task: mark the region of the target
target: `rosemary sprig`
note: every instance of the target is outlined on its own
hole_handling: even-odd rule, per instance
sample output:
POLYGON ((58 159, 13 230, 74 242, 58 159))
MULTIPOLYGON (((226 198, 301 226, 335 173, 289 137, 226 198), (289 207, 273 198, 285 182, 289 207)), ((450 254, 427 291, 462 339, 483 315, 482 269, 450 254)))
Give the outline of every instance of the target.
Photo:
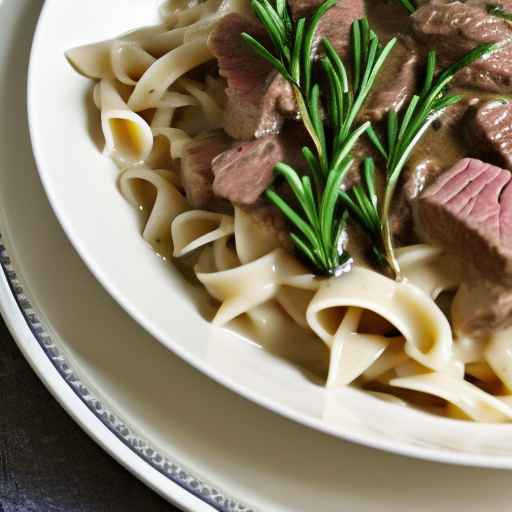
POLYGON ((492 15, 506 20, 507 21, 512 21, 512 13, 506 10, 503 6, 494 4, 488 4, 487 7, 487 13, 492 15))
POLYGON ((345 66, 329 40, 321 40, 326 55, 319 60, 329 83, 325 91, 321 91, 319 84, 314 82, 313 65, 313 45, 320 19, 336 4, 336 0, 327 0, 319 6, 310 18, 301 18, 294 22, 284 0, 279 0, 273 5, 267 0, 252 0, 251 5, 255 14, 266 29, 274 47, 272 53, 247 33, 242 37, 258 54, 269 62, 292 85, 301 118, 313 142, 314 151, 308 147, 303 148, 303 154, 308 165, 311 176, 300 176, 296 170, 280 162, 274 170, 287 181, 300 207, 300 212, 293 208, 271 188, 266 193, 266 197, 277 206, 297 230, 291 236, 297 247, 321 273, 334 275, 348 258, 340 243, 341 235, 347 216, 339 207, 339 190, 344 179, 353 162, 349 155, 360 137, 370 126, 369 122, 356 126, 358 116, 386 59, 396 43, 396 38, 383 47, 365 19, 355 21, 352 28, 353 58, 353 71, 351 81, 345 66))
MULTIPOLYGON (((392 202, 399 179, 412 152, 434 120, 440 116, 447 107, 461 100, 461 96, 447 93, 447 87, 460 70, 498 49, 503 45, 499 44, 484 44, 477 47, 455 63, 442 71, 435 80, 435 72, 437 64, 437 57, 434 51, 429 52, 427 60, 424 83, 421 92, 413 96, 401 114, 393 111, 388 114, 385 140, 383 140, 372 127, 366 132, 386 162, 386 183, 382 205, 375 206, 375 193, 368 188, 361 188, 350 197, 345 192, 340 192, 341 199, 353 212, 355 207, 361 211, 371 210, 372 215, 366 217, 364 222, 359 221, 360 215, 354 215, 356 219, 374 242, 383 251, 387 262, 398 280, 400 277, 400 267, 395 257, 390 222, 390 214, 392 202), (375 214, 376 210, 380 212, 379 218, 375 214)), ((365 172, 372 177, 371 164, 365 164, 370 166, 370 170, 365 172)))

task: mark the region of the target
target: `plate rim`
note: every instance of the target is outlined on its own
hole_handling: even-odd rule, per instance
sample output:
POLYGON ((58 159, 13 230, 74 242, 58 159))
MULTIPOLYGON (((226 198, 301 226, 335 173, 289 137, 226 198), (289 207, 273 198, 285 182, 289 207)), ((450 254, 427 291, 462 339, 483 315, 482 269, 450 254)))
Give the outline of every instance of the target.
POLYGON ((22 276, 18 273, 6 247, 7 240, 0 230, 0 313, 16 344, 31 367, 50 393, 86 434, 90 437, 126 469, 154 491, 170 502, 184 510, 199 512, 255 512, 253 507, 249 507, 214 484, 205 481, 168 454, 159 453, 158 449, 134 429, 117 413, 112 411, 104 400, 100 400, 83 379, 55 342, 45 322, 30 298, 22 276))
MULTIPOLYGON (((27 88, 27 109, 30 138, 39 176, 51 208, 66 236, 81 259, 95 278, 119 306, 152 336, 158 342, 200 372, 231 391, 256 404, 295 422, 325 434, 364 446, 418 459, 455 465, 502 469, 512 469, 512 456, 502 456, 450 451, 435 447, 416 446, 391 439, 374 439, 365 435, 346 430, 342 431, 313 418, 307 416, 273 400, 222 374, 218 371, 188 354, 178 346, 171 346, 161 341, 158 331, 135 310, 131 306, 108 282, 107 278, 89 257, 87 250, 83 250, 81 244, 58 207, 45 173, 40 170, 45 166, 33 121, 35 104, 34 53, 41 31, 42 23, 51 6, 57 4, 58 0, 45 0, 34 34, 29 62, 27 88)), ((439 418, 439 422, 451 423, 458 420, 439 418)), ((504 425, 506 429, 511 425, 504 425)))

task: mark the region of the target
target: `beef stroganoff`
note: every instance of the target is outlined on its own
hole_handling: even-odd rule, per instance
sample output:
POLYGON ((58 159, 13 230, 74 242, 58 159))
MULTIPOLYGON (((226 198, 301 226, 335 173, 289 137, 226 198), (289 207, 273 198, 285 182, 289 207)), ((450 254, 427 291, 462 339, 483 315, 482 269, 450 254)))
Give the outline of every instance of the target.
POLYGON ((488 422, 512 421, 512 102, 508 99, 512 91, 512 1, 471 0, 251 0, 166 0, 160 7, 160 24, 69 50, 66 57, 77 71, 94 81, 93 94, 105 140, 105 152, 120 168, 119 187, 123 197, 146 215, 142 236, 159 254, 170 258, 206 292, 216 307, 214 325, 243 328, 251 339, 308 370, 332 389, 352 384, 386 400, 456 418, 488 422))

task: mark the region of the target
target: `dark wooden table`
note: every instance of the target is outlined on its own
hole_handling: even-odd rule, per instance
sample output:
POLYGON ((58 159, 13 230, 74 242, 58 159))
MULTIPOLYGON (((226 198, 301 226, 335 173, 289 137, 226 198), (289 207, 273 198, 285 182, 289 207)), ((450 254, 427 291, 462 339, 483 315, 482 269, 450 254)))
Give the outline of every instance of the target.
POLYGON ((147 488, 97 446, 72 420, 53 398, 39 380, 21 354, 0 317, 0 512, 147 512, 174 511, 178 510, 147 488))

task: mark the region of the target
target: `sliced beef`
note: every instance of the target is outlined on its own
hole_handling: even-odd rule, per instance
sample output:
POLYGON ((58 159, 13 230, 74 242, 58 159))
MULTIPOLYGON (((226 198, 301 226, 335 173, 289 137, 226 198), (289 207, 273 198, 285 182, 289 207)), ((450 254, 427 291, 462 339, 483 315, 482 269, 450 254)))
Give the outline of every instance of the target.
POLYGON ((257 202, 260 197, 273 181, 273 169, 277 162, 283 161, 298 169, 303 168, 305 164, 302 158, 300 141, 294 138, 289 131, 287 134, 266 136, 250 142, 239 142, 213 160, 212 165, 214 176, 213 191, 218 196, 229 200, 234 203, 245 205, 251 205, 257 202))
MULTIPOLYGON (((465 2, 458 1, 448 2, 440 0, 432 0, 419 8, 412 16, 413 28, 418 40, 425 44, 425 49, 436 49, 442 66, 452 64, 481 43, 493 43, 502 42, 512 37, 512 26, 507 21, 487 13, 487 7, 489 3, 485 0, 472 0, 465 2)), ((498 51, 487 57, 483 58, 460 71, 457 77, 458 83, 485 90, 496 92, 512 92, 512 45, 507 45, 498 51)), ((510 0, 503 1, 491 3, 511 4, 510 0)))
POLYGON ((512 280, 512 199, 511 172, 475 159, 464 159, 439 177, 418 199, 415 204, 415 213, 419 232, 425 239, 460 255, 470 261, 477 261, 480 267, 487 277, 497 280, 512 280))
POLYGON ((393 111, 398 112, 413 95, 416 89, 419 57, 409 41, 400 39, 380 73, 377 81, 367 102, 367 106, 363 112, 363 118, 375 121, 380 121, 388 112, 393 111))
POLYGON ((193 208, 204 208, 211 207, 214 196, 212 187, 213 183, 212 160, 227 149, 232 142, 224 133, 219 131, 210 133, 196 138, 188 144, 185 150, 185 154, 182 160, 181 173, 181 180, 186 193, 187 199, 193 208))
POLYGON ((464 315, 458 314, 457 327, 464 332, 479 331, 495 328, 508 322, 512 307, 511 286, 512 280, 512 174, 508 171, 475 159, 464 159, 442 174, 414 203, 416 226, 423 239, 441 247, 461 258, 467 268, 467 280, 460 290, 454 305, 454 312, 465 311, 464 315))
POLYGON ((475 145, 478 152, 484 157, 508 169, 512 169, 512 103, 508 102, 495 100, 486 102, 475 110, 470 123, 468 137, 469 143, 475 145))
POLYGON ((268 63, 257 55, 241 37, 242 32, 247 32, 261 42, 270 47, 270 43, 262 25, 239 14, 233 13, 222 18, 211 34, 208 41, 209 48, 218 60, 220 74, 227 79, 228 85, 226 92, 228 100, 224 120, 224 129, 229 135, 238 140, 249 140, 273 133, 278 133, 286 116, 294 115, 296 108, 292 89, 288 82, 274 71, 268 63))
MULTIPOLYGON (((314 53, 316 53, 322 38, 328 38, 336 50, 342 58, 348 57, 351 44, 351 28, 354 21, 365 16, 365 4, 364 0, 338 0, 337 4, 329 10, 327 14, 320 21, 315 39, 314 48, 314 53)), ((312 14, 318 6, 322 4, 324 0, 290 0, 288 1, 294 20, 312 14)))

